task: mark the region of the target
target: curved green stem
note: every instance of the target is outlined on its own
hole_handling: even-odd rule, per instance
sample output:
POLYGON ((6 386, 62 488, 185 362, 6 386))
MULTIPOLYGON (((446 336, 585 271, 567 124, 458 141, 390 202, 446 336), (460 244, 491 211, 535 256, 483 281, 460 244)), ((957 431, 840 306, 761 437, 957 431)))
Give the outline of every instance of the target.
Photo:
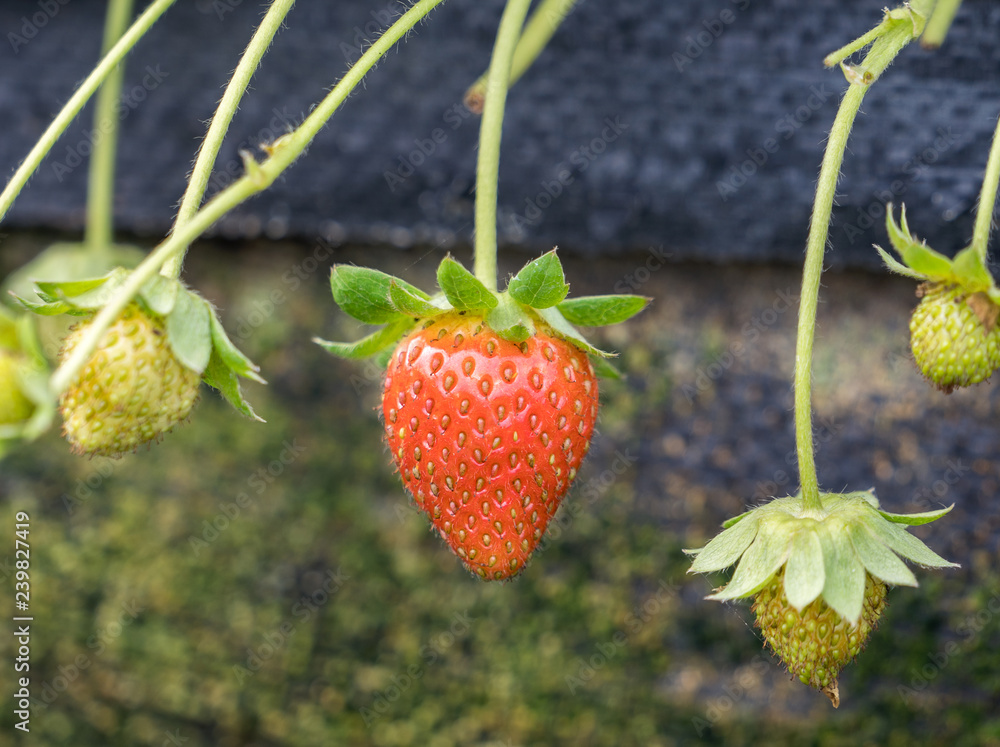
POLYGON ((31 176, 81 109, 139 40, 176 0, 154 0, 90 73, 43 134, 14 174, 0 195, 0 221, 6 215, 15 199, 31 176))
MULTIPOLYGON (((124 76, 124 62, 115 67, 105 80, 96 97, 94 121, 94 132, 99 134, 94 145, 89 166, 85 243, 89 251, 95 254, 106 254, 110 252, 113 241, 113 230, 115 171, 119 126, 118 107, 124 76)), ((127 29, 133 13, 133 0, 109 0, 104 31, 104 39, 101 52, 102 57, 108 54, 127 29)))
POLYGON ((831 214, 839 175, 850 132, 863 99, 869 87, 884 71, 899 52, 922 31, 922 24, 912 23, 907 19, 893 18, 887 13, 876 37, 872 38, 870 33, 861 38, 872 42, 872 47, 857 71, 848 78, 865 82, 852 82, 841 102, 829 136, 819 176, 807 243, 799 311, 794 379, 794 395, 796 442, 803 504, 807 512, 823 513, 815 462, 812 422, 811 382, 813 351, 820 282, 831 214))
POLYGON ((476 181, 475 210, 475 249, 474 272, 477 278, 492 290, 497 290, 497 218, 496 220, 500 148, 507 92, 509 88, 512 58, 531 0, 508 0, 501 18, 487 76, 487 83, 480 131, 476 181))
POLYGON ((358 60, 296 130, 281 137, 268 147, 269 157, 259 164, 247 153, 243 153, 246 174, 214 197, 189 220, 182 224, 139 265, 97 314, 71 354, 53 374, 49 383, 51 393, 56 397, 69 385, 93 353, 105 331, 135 296, 144 283, 156 274, 167 261, 183 252, 199 236, 233 208, 265 189, 297 159, 344 101, 382 57, 419 22, 445 0, 420 0, 394 23, 358 60))
POLYGON ((994 135, 983 180, 973 234, 972 245, 985 266, 987 260, 989 236, 992 228, 998 185, 1000 181, 1000 118, 997 125, 994 135))
MULTIPOLYGON (((205 193, 210 176, 222 144, 242 98, 274 37, 294 4, 295 0, 274 0, 247 47, 218 106, 199 152, 179 209, 172 232, 192 218, 197 212, 205 193)), ((179 276, 186 250, 171 257, 161 269, 163 275, 175 278, 179 276)))
MULTIPOLYGON (((571 11, 578 0, 543 0, 531 15, 523 29, 514 52, 510 70, 509 86, 513 86, 531 66, 547 45, 558 28, 571 11)), ((468 90, 465 96, 466 105, 474 112, 480 113, 487 86, 487 77, 488 73, 484 73, 468 90)))
POLYGON ((921 44, 924 48, 933 49, 941 46, 951 26, 962 0, 938 0, 921 40, 921 44))

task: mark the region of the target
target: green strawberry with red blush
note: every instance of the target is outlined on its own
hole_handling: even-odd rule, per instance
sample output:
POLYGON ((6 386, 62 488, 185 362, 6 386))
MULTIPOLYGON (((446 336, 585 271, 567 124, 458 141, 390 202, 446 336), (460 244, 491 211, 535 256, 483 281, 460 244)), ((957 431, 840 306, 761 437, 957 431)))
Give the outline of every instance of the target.
POLYGON ((648 300, 637 296, 599 296, 566 300, 568 290, 556 252, 550 252, 521 269, 502 294, 492 291, 451 258, 444 259, 437 274, 441 292, 433 297, 398 279, 373 270, 338 265, 330 275, 334 298, 343 310, 363 322, 385 325, 373 334, 353 345, 316 340, 334 355, 351 358, 388 354, 382 408, 387 442, 406 489, 434 527, 468 569, 484 580, 507 580, 522 571, 541 540, 588 451, 598 412, 598 382, 594 367, 614 371, 604 360, 609 355, 591 345, 572 325, 597 326, 624 321, 642 309, 648 300))

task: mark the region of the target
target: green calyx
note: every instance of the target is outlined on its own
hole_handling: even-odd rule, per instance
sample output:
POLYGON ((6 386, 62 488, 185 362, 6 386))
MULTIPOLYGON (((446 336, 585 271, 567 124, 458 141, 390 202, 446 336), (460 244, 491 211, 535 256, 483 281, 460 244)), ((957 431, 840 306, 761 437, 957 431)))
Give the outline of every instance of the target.
POLYGON ((821 494, 822 512, 808 512, 800 495, 780 498, 727 521, 724 530, 701 549, 685 551, 696 556, 688 573, 710 573, 737 565, 729 584, 706 598, 721 601, 739 599, 755 595, 771 582, 776 573, 784 569, 784 590, 789 603, 799 611, 820 597, 845 620, 856 625, 864 608, 866 573, 890 585, 918 586, 916 578, 903 561, 907 560, 925 567, 941 568, 958 566, 943 559, 903 527, 928 523, 948 513, 952 508, 906 515, 883 512, 873 492, 863 491, 847 494, 821 494))
POLYGON ((614 376, 614 369, 604 360, 615 355, 593 346, 574 326, 604 326, 625 321, 643 309, 650 299, 633 295, 592 296, 567 299, 569 287, 555 249, 526 264, 511 280, 503 292, 493 291, 449 255, 442 261, 437 272, 439 291, 432 296, 402 280, 373 269, 342 265, 334 266, 331 272, 331 288, 335 302, 348 314, 362 323, 384 325, 368 336, 354 343, 331 342, 315 338, 315 342, 337 357, 357 359, 373 356, 387 357, 395 343, 418 324, 451 311, 463 311, 482 315, 486 325, 502 338, 520 343, 533 335, 538 325, 544 325, 555 334, 580 348, 604 364, 598 372, 614 376))
POLYGON ((979 251, 973 246, 965 247, 953 258, 949 258, 914 237, 908 227, 905 206, 901 208, 900 224, 896 223, 893 214, 893 207, 891 203, 886 206, 886 227, 891 244, 902 261, 897 260, 879 246, 874 246, 890 270, 914 279, 940 284, 959 286, 965 295, 983 293, 994 304, 1000 304, 1000 293, 979 251))
MULTIPOLYGON (((259 375, 259 368, 242 353, 228 337, 213 307, 209 302, 186 287, 177 279, 154 274, 141 288, 135 300, 148 314, 163 320, 170 349, 177 361, 200 377, 202 381, 216 389, 241 413, 256 420, 261 420, 242 396, 238 376, 266 383, 259 375)), ((119 267, 100 277, 65 281, 37 281, 35 292, 41 301, 35 302, 11 293, 19 304, 33 313, 47 316, 63 314, 90 317, 105 305, 130 276, 130 271, 119 267)))
POLYGON ((0 306, 0 456, 22 435, 25 429, 37 418, 42 407, 49 398, 46 385, 48 369, 37 335, 33 319, 27 315, 16 316, 4 306, 0 306))

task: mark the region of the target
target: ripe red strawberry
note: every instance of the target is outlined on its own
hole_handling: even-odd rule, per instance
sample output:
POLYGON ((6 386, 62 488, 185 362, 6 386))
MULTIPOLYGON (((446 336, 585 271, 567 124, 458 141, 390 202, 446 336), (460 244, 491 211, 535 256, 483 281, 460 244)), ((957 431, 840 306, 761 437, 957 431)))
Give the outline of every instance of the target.
POLYGON ((500 338, 475 313, 449 312, 429 320, 401 341, 389 362, 382 402, 387 441, 406 487, 441 535, 469 569, 485 580, 507 579, 522 571, 556 512, 589 447, 598 409, 598 382, 587 355, 540 324, 535 335, 520 344, 500 338))

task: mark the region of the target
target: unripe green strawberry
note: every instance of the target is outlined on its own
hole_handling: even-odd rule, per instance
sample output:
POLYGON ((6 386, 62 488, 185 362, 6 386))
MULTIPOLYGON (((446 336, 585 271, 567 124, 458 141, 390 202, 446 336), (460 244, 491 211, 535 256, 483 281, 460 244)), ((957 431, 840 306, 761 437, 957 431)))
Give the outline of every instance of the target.
POLYGON ((23 422, 30 416, 34 409, 34 405, 22 392, 18 379, 19 358, 17 354, 0 347, 0 425, 10 425, 23 422))
POLYGON ((924 283, 917 292, 923 297, 912 316, 910 324, 912 349, 915 360, 922 373, 944 392, 949 393, 956 387, 968 386, 987 380, 1000 365, 1000 334, 995 326, 998 308, 982 293, 968 294, 960 286, 941 283, 924 283))
POLYGON ((540 541, 589 448, 598 409, 598 382, 586 353, 542 327, 526 341, 517 343, 502 339, 474 314, 452 312, 436 317, 400 341, 388 368, 382 402, 387 441, 406 487, 446 542, 470 570, 485 580, 504 580, 521 572, 540 541))
POLYGON ((799 612, 789 603, 784 587, 784 569, 764 588, 758 593, 753 606, 758 626, 772 649, 800 681, 819 690, 828 696, 835 707, 839 705, 838 675, 843 666, 855 658, 864 647, 870 634, 875 628, 885 606, 886 584, 867 573, 862 614, 856 626, 844 619, 820 596, 799 612))
MULTIPOLYGON (((117 457, 140 446, 157 440, 188 415, 198 397, 199 375, 179 362, 171 351, 164 324, 134 304, 125 309, 104 334, 95 352, 60 398, 65 434, 76 452, 117 457)), ((61 361, 69 356, 88 327, 88 321, 73 330, 67 337, 60 355, 61 361)))

